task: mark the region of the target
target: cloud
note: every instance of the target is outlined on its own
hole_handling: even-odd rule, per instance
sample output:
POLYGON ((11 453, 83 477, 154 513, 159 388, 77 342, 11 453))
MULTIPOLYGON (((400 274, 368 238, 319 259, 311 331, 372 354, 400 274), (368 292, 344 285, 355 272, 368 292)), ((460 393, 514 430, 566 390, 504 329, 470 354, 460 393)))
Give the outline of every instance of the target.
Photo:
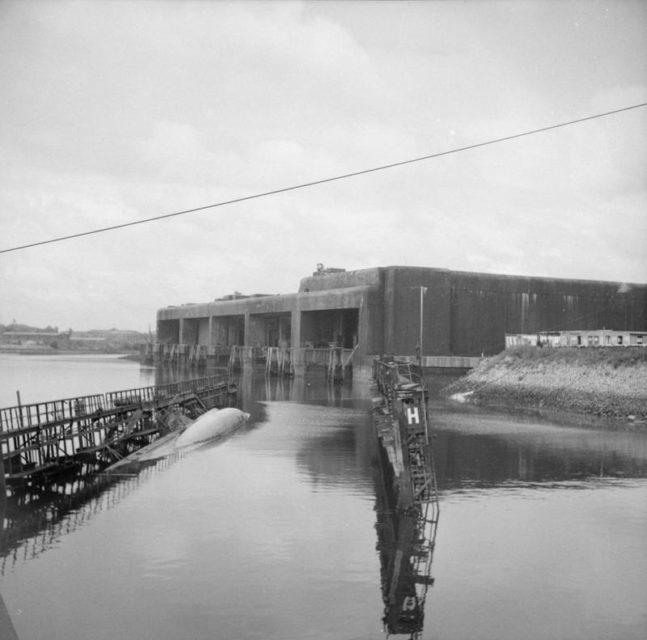
MULTIPOLYGON (((647 95, 644 77, 647 43, 641 31, 646 12, 632 3, 594 4, 365 3, 5 2, 0 7, 0 71, 4 97, 0 115, 0 230, 4 247, 166 214, 446 150, 643 101, 647 95)), ((350 268, 405 264, 526 274, 632 281, 647 279, 645 209, 647 202, 644 111, 635 111, 565 129, 342 181, 0 256, 0 284, 4 313, 25 322, 84 328, 107 326, 146 329, 160 306, 208 300, 233 291, 288 293, 319 263, 350 268)))

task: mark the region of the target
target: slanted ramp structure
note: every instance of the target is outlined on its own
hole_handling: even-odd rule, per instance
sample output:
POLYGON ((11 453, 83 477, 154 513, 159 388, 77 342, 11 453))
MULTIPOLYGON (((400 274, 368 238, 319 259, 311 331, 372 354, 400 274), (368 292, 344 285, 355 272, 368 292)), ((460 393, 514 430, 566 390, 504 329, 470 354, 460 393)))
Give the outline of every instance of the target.
POLYGON ((439 514, 439 503, 427 406, 428 394, 420 367, 410 363, 391 360, 376 360, 373 371, 377 395, 374 399, 374 422, 380 450, 378 472, 376 480, 378 549, 380 553, 382 590, 384 603, 384 624, 387 635, 405 634, 412 638, 420 638, 422 634, 427 590, 435 581, 430 575, 439 514))

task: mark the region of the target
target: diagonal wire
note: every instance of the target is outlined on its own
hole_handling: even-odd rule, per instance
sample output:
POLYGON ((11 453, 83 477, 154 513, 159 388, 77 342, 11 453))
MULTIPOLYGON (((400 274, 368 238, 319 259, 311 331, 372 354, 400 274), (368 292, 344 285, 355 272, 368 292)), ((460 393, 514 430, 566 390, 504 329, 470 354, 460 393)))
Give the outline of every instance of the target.
POLYGON ((0 249, 0 253, 6 253, 91 235, 180 216, 270 196, 315 186, 420 162, 520 138, 596 119, 647 106, 645 102, 556 124, 448 150, 379 166, 276 189, 207 205, 105 227, 95 229, 4 249, 0 249))

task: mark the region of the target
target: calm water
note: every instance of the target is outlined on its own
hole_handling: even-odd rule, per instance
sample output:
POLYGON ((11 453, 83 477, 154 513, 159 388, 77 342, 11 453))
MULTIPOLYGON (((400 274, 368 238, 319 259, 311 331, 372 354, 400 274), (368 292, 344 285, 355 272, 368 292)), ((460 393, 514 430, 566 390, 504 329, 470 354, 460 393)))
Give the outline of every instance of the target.
POLYGON ((155 370, 150 367, 144 367, 115 355, 20 355, 0 353, 0 407, 17 405, 17 392, 20 392, 22 405, 52 400, 95 394, 155 384, 155 370))
MULTIPOLYGON (((81 499, 69 498, 67 513, 29 520, 5 534, 0 593, 20 639, 184 638, 355 639, 382 638, 383 603, 375 506, 382 486, 369 411, 371 406, 368 379, 332 389, 316 377, 285 384, 249 377, 240 381, 240 403, 253 416, 246 428, 227 441, 172 458, 81 499)), ((431 639, 642 639, 647 636, 647 433, 559 424, 543 419, 489 413, 433 401, 432 406, 441 507, 431 573, 436 582, 427 593, 423 638, 431 639)), ((152 384, 153 371, 122 359, 0 357, 1 405, 14 404, 16 388, 27 402, 152 384)))

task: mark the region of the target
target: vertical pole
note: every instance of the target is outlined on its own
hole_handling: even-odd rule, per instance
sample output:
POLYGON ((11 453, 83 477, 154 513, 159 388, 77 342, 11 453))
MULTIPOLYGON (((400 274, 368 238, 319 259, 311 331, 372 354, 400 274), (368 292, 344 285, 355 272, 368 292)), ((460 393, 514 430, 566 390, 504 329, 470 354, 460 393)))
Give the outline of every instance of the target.
POLYGON ((22 410, 21 395, 19 390, 16 390, 17 401, 19 418, 20 428, 24 428, 24 420, 22 410))
POLYGON ((4 458, 0 450, 0 533, 4 527, 4 518, 6 506, 6 488, 5 477, 4 462, 4 458))
POLYGON ((419 363, 422 370, 422 315, 423 305, 424 287, 420 287, 420 361, 419 363))
MULTIPOLYGON (((6 506, 6 486, 5 479, 4 458, 2 448, 0 445, 0 533, 4 528, 4 521, 6 506)), ((18 404, 19 408, 20 422, 22 427, 22 410, 20 404, 20 393, 17 391, 18 404)), ((0 631, 2 630, 2 626, 0 623, 0 631)), ((2 612, 0 609, 0 616, 2 612)), ((0 602, 1 604, 1 597, 0 602)))

